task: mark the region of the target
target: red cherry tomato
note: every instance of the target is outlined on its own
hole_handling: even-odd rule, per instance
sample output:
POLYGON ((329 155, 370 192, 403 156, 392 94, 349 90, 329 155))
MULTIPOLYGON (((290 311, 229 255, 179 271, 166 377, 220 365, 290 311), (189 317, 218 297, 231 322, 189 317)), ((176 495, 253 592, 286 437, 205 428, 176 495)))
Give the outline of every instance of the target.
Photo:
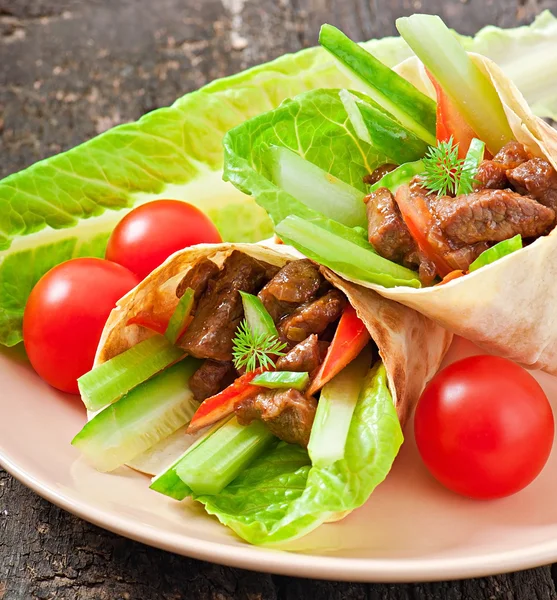
POLYGON ((42 277, 32 291, 25 308, 23 323, 23 337, 26 350, 32 365, 39 375, 51 385, 65 392, 78 393, 77 378, 92 368, 95 353, 105 322, 117 301, 138 283, 137 277, 127 269, 118 264, 97 258, 77 258, 56 266, 42 277))
POLYGON ((174 252, 199 243, 218 243, 222 241, 219 232, 207 216, 197 208, 187 203, 175 200, 159 200, 139 206, 126 215, 115 228, 109 240, 106 253, 106 258, 128 268, 142 279, 162 263, 174 252))
POLYGON ((437 374, 423 392, 415 414, 415 436, 419 451, 426 465, 435 478, 451 490, 469 497, 487 499, 507 496, 519 491, 533 481, 543 468, 550 454, 554 436, 554 422, 551 407, 542 389, 532 375, 507 359, 490 356, 473 356, 453 363, 437 374))

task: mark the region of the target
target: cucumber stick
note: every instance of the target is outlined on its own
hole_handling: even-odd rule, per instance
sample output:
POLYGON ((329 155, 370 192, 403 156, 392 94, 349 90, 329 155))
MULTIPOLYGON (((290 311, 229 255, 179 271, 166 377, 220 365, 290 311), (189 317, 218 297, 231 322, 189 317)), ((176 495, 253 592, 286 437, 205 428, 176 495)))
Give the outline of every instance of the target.
POLYGON ((157 335, 143 341, 88 372, 78 379, 78 386, 84 403, 88 410, 97 411, 119 399, 133 388, 180 359, 184 356, 184 351, 172 345, 164 336, 157 335))
POLYGON ((247 426, 240 425, 234 416, 225 422, 217 424, 202 438, 195 443, 172 465, 165 471, 153 479, 150 488, 180 501, 189 495, 217 494, 241 472, 254 459, 270 445, 275 438, 262 422, 256 421, 247 426))
POLYGON ((365 377, 370 372, 372 353, 368 345, 361 353, 327 384, 322 389, 308 447, 308 451, 313 465, 320 468, 328 467, 335 462, 344 458, 345 446, 353 413, 359 398, 365 377))
POLYGON ((272 335, 278 337, 278 332, 271 316, 268 312, 259 298, 246 292, 240 291, 245 315, 249 328, 255 335, 272 335))
POLYGON ((251 382, 251 384, 271 389, 286 389, 293 388, 302 391, 306 388, 309 382, 309 376, 308 372, 276 371, 266 371, 256 376, 251 382))
POLYGON ((188 385, 189 379, 200 364, 198 360, 188 357, 133 389, 119 400, 96 415, 75 437, 72 442, 99 471, 110 471, 124 464, 167 437, 190 420, 198 406, 188 385))
POLYGON ((363 227, 367 226, 366 214, 361 191, 337 178, 286 147, 272 146, 269 151, 273 181, 280 189, 286 192, 310 208, 349 227, 359 226, 363 227))
POLYGON ((320 44, 365 85, 367 94, 378 104, 387 111, 402 125, 430 145, 436 145, 435 129, 436 125, 436 106, 434 102, 411 84, 333 26, 326 24, 321 27, 319 38, 320 44))
POLYGON ((421 160, 401 165, 392 171, 386 174, 377 182, 370 187, 370 193, 384 187, 390 190, 392 194, 395 194, 398 188, 402 185, 409 184, 413 177, 423 173, 425 169, 425 166, 422 160, 421 160))
POLYGON ((171 344, 176 344, 184 331, 193 307, 195 291, 191 288, 187 288, 185 292, 180 299, 170 319, 164 336, 169 340, 171 344))
POLYGON ((399 164, 417 160, 423 157, 427 152, 428 144, 415 134, 387 115, 370 101, 366 101, 346 90, 340 90, 339 96, 358 137, 375 148, 379 152, 387 156, 390 161, 399 164))

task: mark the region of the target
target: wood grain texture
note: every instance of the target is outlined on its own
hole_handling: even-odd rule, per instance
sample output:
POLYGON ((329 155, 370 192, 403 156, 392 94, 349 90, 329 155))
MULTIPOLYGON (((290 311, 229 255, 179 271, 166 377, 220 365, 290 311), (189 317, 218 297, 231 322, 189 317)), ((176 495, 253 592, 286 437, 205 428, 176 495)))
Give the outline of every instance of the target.
MULTIPOLYGON (((0 177, 81 142, 114 125, 134 119, 211 80, 316 43, 318 28, 324 22, 334 23, 357 40, 394 34, 394 18, 420 11, 441 14, 446 21, 461 32, 470 34, 488 23, 506 27, 529 22, 543 8, 557 9, 557 0, 245 0, 87 0, 0 0, 0 177)), ((66 600, 218 600, 353 600, 557 600, 554 578, 557 570, 546 567, 507 575, 454 582, 408 585, 372 585, 337 583, 273 576, 218 566, 165 553, 105 532, 47 503, 0 470, 0 600, 54 599, 66 600)))

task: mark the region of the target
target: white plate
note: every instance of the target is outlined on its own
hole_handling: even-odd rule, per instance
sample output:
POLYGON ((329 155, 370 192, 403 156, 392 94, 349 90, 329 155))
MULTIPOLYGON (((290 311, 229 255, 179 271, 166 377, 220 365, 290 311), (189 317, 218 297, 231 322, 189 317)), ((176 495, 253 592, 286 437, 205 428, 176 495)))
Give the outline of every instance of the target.
MULTIPOLYGON (((506 499, 488 502, 467 500, 444 489, 429 476, 417 455, 410 427, 406 433, 407 439, 391 473, 365 506, 338 523, 325 525, 295 544, 297 555, 282 551, 257 548, 243 542, 190 502, 177 503, 148 489, 148 479, 128 469, 112 474, 101 474, 88 467, 69 443, 85 421, 85 413, 78 398, 57 393, 40 380, 17 351, 3 349, 0 353, 0 462, 4 468, 43 497, 86 520, 130 538, 180 554, 243 568, 297 576, 354 581, 413 581, 471 577, 531 567, 557 561, 557 453, 555 449, 545 469, 535 482, 519 494, 506 499)), ((535 374, 553 403, 557 407, 557 379, 541 373, 535 374)), ((473 345, 458 339, 450 350, 448 362, 476 352, 473 345)))

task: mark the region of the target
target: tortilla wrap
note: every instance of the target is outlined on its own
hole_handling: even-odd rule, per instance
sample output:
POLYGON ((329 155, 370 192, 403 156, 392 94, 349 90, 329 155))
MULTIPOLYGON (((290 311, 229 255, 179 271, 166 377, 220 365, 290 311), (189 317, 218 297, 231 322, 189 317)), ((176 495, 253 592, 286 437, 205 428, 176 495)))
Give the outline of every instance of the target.
MULTIPOLYGON (((541 237, 526 247, 462 277, 440 286, 418 289, 403 287, 387 288, 383 286, 352 280, 374 290, 383 296, 397 301, 422 313, 449 330, 472 341, 486 350, 508 358, 530 368, 538 368, 557 375, 557 318, 554 313, 553 298, 557 296, 557 229, 553 229, 549 235, 541 237)), ((520 92, 495 63, 482 56, 471 54, 473 60, 490 79, 500 97, 510 126, 515 136, 534 156, 545 158, 557 169, 557 132, 546 123, 533 115, 520 92)), ((432 90, 423 74, 423 67, 416 57, 399 65, 398 72, 431 96, 432 90)))
MULTIPOLYGON (((435 374, 451 342, 452 335, 422 315, 404 306, 382 297, 373 291, 347 282, 327 269, 322 268, 322 273, 334 286, 343 291, 367 327, 384 363, 392 396, 401 424, 405 424, 427 381, 435 374)), ((107 321, 96 354, 95 367, 155 334, 142 326, 126 324, 133 317, 142 314, 168 321, 178 302, 176 288, 187 271, 201 258, 209 258, 220 266, 233 250, 238 250, 258 259, 279 266, 301 257, 297 251, 285 245, 233 244, 208 244, 191 247, 174 254, 135 288, 120 300, 107 321)), ((175 460, 195 438, 180 431, 129 464, 138 470, 153 475, 160 472, 175 460)))

